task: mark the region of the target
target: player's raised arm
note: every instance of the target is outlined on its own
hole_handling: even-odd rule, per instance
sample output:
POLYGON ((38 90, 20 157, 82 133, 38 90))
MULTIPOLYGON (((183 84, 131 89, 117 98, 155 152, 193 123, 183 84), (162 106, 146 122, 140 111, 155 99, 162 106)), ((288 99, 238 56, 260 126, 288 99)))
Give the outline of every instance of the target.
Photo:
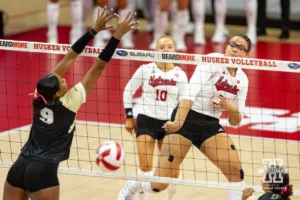
POLYGON ((140 22, 133 22, 133 20, 136 15, 136 13, 132 14, 129 12, 126 17, 125 20, 121 21, 119 15, 115 14, 115 15, 118 19, 118 23, 115 32, 106 46, 100 54, 97 60, 90 70, 88 71, 81 82, 85 89, 87 94, 89 93, 95 83, 102 73, 108 62, 109 62, 113 55, 123 35, 125 35, 128 31, 132 30, 136 30, 139 29, 134 26, 140 22))
POLYGON ((73 44, 70 50, 59 63, 53 70, 51 73, 55 73, 61 76, 64 74, 73 63, 77 57, 84 49, 87 45, 94 37, 99 31, 106 30, 114 27, 112 26, 107 26, 106 23, 114 17, 112 14, 113 9, 109 10, 105 7, 101 13, 99 8, 98 13, 98 18, 93 26, 93 28, 88 31, 80 38, 73 44))

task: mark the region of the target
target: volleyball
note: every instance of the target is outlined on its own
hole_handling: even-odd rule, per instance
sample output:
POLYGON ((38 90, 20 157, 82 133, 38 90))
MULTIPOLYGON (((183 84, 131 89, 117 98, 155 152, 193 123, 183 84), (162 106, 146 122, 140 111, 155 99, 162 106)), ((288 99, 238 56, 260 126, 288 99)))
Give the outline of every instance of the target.
POLYGON ((114 171, 120 168, 124 161, 125 155, 125 153, 121 145, 118 143, 114 141, 107 141, 99 145, 96 150, 96 164, 104 171, 114 171))

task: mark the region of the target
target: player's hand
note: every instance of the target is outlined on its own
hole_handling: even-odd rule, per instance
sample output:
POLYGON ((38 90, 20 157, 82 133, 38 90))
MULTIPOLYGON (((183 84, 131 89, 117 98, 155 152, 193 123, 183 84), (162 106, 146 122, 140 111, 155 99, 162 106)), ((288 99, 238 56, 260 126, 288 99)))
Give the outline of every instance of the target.
POLYGON ((111 20, 111 19, 116 16, 113 14, 113 10, 112 7, 109 11, 106 6, 101 10, 99 6, 98 8, 98 12, 97 19, 95 23, 92 28, 97 32, 102 31, 100 30, 105 30, 114 28, 114 26, 112 25, 107 25, 107 22, 111 20))
POLYGON ((178 131, 181 127, 179 122, 175 121, 173 122, 170 121, 166 122, 162 128, 164 128, 166 132, 170 133, 174 133, 178 131))
POLYGON ((117 39, 120 40, 122 37, 124 35, 131 30, 138 30, 139 28, 135 26, 140 23, 138 22, 140 21, 134 22, 133 21, 134 17, 135 19, 136 13, 132 14, 129 12, 124 20, 121 22, 120 16, 116 14, 115 13, 116 17, 117 15, 118 21, 117 25, 116 30, 113 36, 117 39))
POLYGON ((242 199, 243 200, 247 200, 251 195, 252 197, 253 192, 256 192, 251 188, 247 188, 243 190, 242 199))
POLYGON ((223 110, 230 112, 238 112, 238 110, 237 105, 232 101, 234 100, 228 99, 226 98, 221 95, 218 96, 213 98, 219 99, 219 103, 214 103, 214 107, 218 109, 223 110))
POLYGON ((132 118, 128 118, 127 120, 126 118, 125 128, 128 133, 133 134, 135 131, 136 127, 135 126, 134 119, 132 118))

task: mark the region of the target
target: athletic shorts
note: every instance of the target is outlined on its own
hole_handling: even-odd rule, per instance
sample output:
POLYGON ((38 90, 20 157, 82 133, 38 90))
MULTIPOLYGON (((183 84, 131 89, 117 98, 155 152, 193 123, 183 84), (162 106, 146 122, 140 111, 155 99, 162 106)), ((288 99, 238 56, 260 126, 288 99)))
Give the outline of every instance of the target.
POLYGON ((25 157, 21 154, 16 161, 12 166, 9 171, 6 179, 9 184, 15 187, 22 188, 29 191, 31 193, 36 192, 41 190, 59 185, 59 180, 57 175, 59 163, 54 163, 44 162, 25 157))
MULTIPOLYGON (((188 139, 198 148, 209 138, 225 131, 221 125, 219 123, 219 119, 202 114, 192 110, 190 110, 188 114, 184 124, 180 130, 175 133, 179 134, 188 139)), ((172 112, 171 121, 174 121, 176 115, 177 109, 176 107, 172 112)), ((169 134, 176 134, 174 133, 166 133, 169 134)))
POLYGON ((148 135, 152 137, 152 138, 156 140, 160 140, 164 138, 166 133, 164 129, 162 128, 163 126, 167 121, 168 120, 160 120, 153 118, 147 116, 142 114, 138 114, 136 122, 137 120, 136 137, 137 137, 141 135, 148 135))

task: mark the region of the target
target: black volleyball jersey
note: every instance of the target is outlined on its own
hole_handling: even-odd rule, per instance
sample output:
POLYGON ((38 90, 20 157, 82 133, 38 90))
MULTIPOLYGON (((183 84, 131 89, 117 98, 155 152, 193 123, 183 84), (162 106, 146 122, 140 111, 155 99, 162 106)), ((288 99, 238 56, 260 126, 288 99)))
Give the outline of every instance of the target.
POLYGON ((75 129, 75 123, 76 113, 80 107, 82 103, 85 103, 86 99, 86 94, 85 90, 83 86, 80 82, 71 89, 62 97, 54 102, 52 106, 47 106, 41 109, 39 108, 33 107, 33 122, 28 140, 24 146, 21 150, 21 153, 25 156, 34 159, 47 162, 58 163, 69 158, 70 150, 75 129))
MULTIPOLYGON (((281 199, 281 195, 272 193, 267 193, 269 192, 265 193, 259 196, 252 196, 247 199, 248 200, 279 200, 281 199)), ((289 197, 288 200, 290 200, 289 197)))

